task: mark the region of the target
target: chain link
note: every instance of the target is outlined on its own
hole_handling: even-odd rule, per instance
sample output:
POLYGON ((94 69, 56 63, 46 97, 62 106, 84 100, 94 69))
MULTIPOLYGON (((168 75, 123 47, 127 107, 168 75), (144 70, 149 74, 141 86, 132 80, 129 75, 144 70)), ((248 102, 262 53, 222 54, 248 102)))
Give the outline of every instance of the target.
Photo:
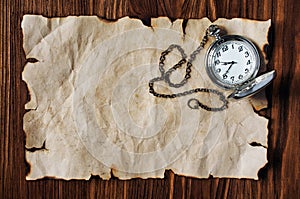
POLYGON ((167 94, 159 93, 154 90, 154 83, 160 81, 164 81, 171 87, 177 88, 181 87, 186 84, 191 75, 192 62, 196 59, 196 57, 204 47, 208 40, 209 30, 207 29, 205 34, 200 44, 195 51, 192 52, 190 56, 187 61, 187 56, 181 46, 175 44, 171 44, 166 50, 162 52, 159 61, 159 70, 162 76, 154 78, 149 81, 149 92, 156 97, 161 98, 174 98, 181 97, 201 92, 216 94, 223 103, 223 105, 219 107, 210 107, 202 103, 197 99, 193 98, 189 99, 187 104, 189 108, 193 109, 197 109, 201 108, 208 111, 215 111, 213 112, 225 110, 227 107, 228 102, 223 94, 217 90, 205 88, 199 88, 193 89, 179 93, 171 94, 167 94), (172 50, 177 49, 181 56, 181 60, 176 64, 165 72, 164 68, 166 57, 172 50), (184 65, 182 64, 186 64, 186 69, 184 78, 178 83, 173 83, 170 79, 170 75, 179 68, 180 68, 184 65))

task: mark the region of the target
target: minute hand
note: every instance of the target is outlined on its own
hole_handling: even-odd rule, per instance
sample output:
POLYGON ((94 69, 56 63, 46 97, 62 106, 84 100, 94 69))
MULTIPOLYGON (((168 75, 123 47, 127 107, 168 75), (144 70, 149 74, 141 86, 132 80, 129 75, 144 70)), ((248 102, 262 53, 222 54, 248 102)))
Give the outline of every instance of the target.
POLYGON ((224 74, 225 76, 227 74, 233 65, 237 63, 238 62, 231 61, 233 62, 228 62, 231 64, 227 70, 224 74))

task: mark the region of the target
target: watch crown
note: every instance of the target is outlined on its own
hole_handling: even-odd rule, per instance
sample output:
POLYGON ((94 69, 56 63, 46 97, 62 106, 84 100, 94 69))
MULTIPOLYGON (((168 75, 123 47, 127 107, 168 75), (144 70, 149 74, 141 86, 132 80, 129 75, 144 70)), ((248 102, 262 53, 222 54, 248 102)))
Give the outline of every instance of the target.
POLYGON ((216 38, 217 39, 221 38, 220 37, 219 35, 220 31, 220 28, 216 25, 210 25, 208 29, 208 32, 209 36, 212 36, 216 38))
POLYGON ((220 28, 216 25, 210 25, 208 29, 209 33, 210 36, 214 36, 218 34, 219 34, 220 30, 220 28))

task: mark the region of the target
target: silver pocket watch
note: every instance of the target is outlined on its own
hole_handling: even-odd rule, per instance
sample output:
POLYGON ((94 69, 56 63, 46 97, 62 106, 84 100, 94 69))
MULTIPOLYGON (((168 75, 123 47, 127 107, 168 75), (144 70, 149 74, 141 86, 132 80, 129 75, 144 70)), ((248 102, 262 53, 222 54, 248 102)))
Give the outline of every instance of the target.
POLYGON ((210 93, 218 96, 223 103, 220 107, 211 107, 194 98, 189 99, 187 103, 189 108, 194 109, 202 108, 208 111, 221 111, 227 108, 228 103, 227 98, 240 99, 255 94, 265 87, 274 79, 276 74, 274 70, 258 77, 256 77, 259 71, 261 64, 261 60, 259 52, 255 45, 250 40, 238 35, 228 35, 220 36, 220 31, 219 27, 215 25, 211 25, 206 31, 206 33, 198 47, 191 53, 189 57, 185 54, 184 49, 179 45, 175 44, 171 44, 166 50, 162 52, 159 61, 159 65, 160 76, 154 78, 149 81, 149 93, 159 98, 175 98, 182 97, 196 93, 210 93), (213 83, 224 89, 230 89, 234 91, 226 98, 222 92, 209 88, 195 88, 181 92, 175 93, 161 93, 156 90, 154 84, 161 81, 174 88, 178 88, 184 86, 188 81, 191 76, 192 64, 196 57, 204 47, 208 39, 208 36, 212 36, 216 39, 209 48, 206 54, 206 70, 213 83), (181 54, 181 60, 170 68, 166 70, 165 65, 166 56, 175 49, 181 54), (170 77, 174 71, 182 67, 186 63, 186 72, 183 79, 179 82, 173 82, 170 77))
POLYGON ((208 29, 209 35, 215 37, 216 40, 210 46, 206 54, 206 70, 213 83, 224 89, 233 89, 234 91, 227 97, 238 99, 252 95, 258 92, 269 84, 276 76, 275 70, 262 75, 258 77, 256 77, 261 65, 260 55, 255 45, 249 40, 239 35, 226 35, 220 36, 220 28, 215 25, 211 25, 208 29))

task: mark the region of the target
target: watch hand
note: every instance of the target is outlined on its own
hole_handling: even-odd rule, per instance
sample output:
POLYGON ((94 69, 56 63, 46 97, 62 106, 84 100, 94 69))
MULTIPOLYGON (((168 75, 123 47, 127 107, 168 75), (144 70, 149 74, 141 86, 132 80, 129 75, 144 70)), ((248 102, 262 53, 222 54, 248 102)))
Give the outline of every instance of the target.
POLYGON ((224 74, 224 75, 228 75, 227 74, 233 65, 232 63, 224 74))
POLYGON ((219 62, 223 64, 221 65, 226 65, 232 63, 230 62, 219 62))
POLYGON ((238 62, 231 61, 233 62, 228 62, 231 64, 227 70, 224 74, 224 75, 228 75, 227 74, 233 65, 237 63, 238 62))
POLYGON ((238 62, 232 61, 230 62, 219 62, 223 64, 222 65, 235 64, 238 62))

